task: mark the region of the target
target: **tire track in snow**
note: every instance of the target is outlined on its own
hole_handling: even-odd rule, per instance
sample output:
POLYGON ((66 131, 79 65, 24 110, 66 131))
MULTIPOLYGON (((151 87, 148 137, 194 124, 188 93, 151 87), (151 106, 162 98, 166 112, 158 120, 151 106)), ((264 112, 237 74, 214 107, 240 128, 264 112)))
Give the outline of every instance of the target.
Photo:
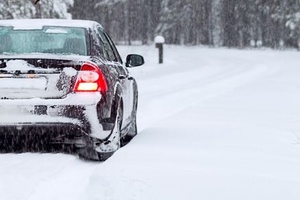
POLYGON ((121 199, 132 200, 136 200, 143 199, 145 191, 149 190, 149 186, 143 181, 133 177, 129 174, 124 171, 120 171, 120 168, 108 168, 104 167, 96 173, 91 177, 89 186, 86 192, 86 199, 91 200, 100 200, 98 199, 107 200, 117 200, 121 199), (126 198, 123 198, 125 194, 126 198))
MULTIPOLYGON (((95 169, 99 165, 94 165, 94 163, 83 162, 73 155, 53 154, 38 154, 27 153, 23 154, 10 154, 0 155, 0 161, 6 160, 7 165, 4 169, 6 173, 1 172, 1 180, 0 187, 2 199, 29 200, 41 200, 41 196, 43 200, 48 200, 83 199, 81 197, 85 192, 85 185, 88 185, 89 178, 93 174, 95 169)), ((3 167, 1 167, 2 171, 3 167)))
MULTIPOLYGON (((122 158, 115 156, 103 164, 99 163, 85 163, 73 155, 51 154, 0 154, 0 175, 1 179, 0 184, 0 199, 15 200, 34 200, 41 199, 46 200, 54 199, 59 200, 64 199, 70 199, 74 200, 81 199, 86 200, 107 199, 151 199, 149 198, 144 198, 147 191, 156 191, 146 184, 152 183, 143 174, 142 169, 146 164, 137 159, 135 154, 131 155, 135 158, 128 161, 128 152, 120 150, 118 153, 122 153, 122 158), (124 170, 120 172, 120 168, 124 170)), ((224 64, 225 66, 209 63, 201 66, 208 66, 197 69, 195 66, 191 68, 186 63, 193 64, 197 60, 199 56, 190 54, 188 59, 192 59, 194 61, 178 61, 174 58, 182 53, 186 53, 186 47, 173 57, 167 59, 174 59, 173 65, 178 65, 174 67, 170 65, 163 66, 166 72, 173 70, 171 74, 160 74, 159 78, 150 74, 149 78, 143 80, 139 80, 140 90, 139 117, 139 129, 152 124, 161 119, 165 118, 190 106, 212 98, 218 97, 259 78, 270 74, 271 67, 248 64, 239 68, 231 67, 228 62, 224 64), (181 81, 181 84, 173 83, 173 79, 181 81), (163 84, 163 88, 158 86, 163 84), (209 74, 210 66, 212 69, 209 74), (186 68, 179 68, 178 66, 186 68)), ((228 58, 228 53, 217 58, 219 63, 223 63, 224 58, 228 58)), ((148 147, 142 147, 147 151, 152 152, 153 146, 148 147)), ((132 146, 127 146, 135 148, 130 152, 136 152, 141 150, 132 146)), ((143 73, 143 78, 148 77, 148 73, 143 73)), ((142 71, 146 68, 141 67, 136 69, 142 71)), ((149 158, 144 153, 141 157, 149 158)), ((208 50, 199 50, 204 53, 208 50)), ((148 46, 146 50, 150 52, 148 46)), ((150 169, 149 173, 154 173, 150 169)), ((152 138, 151 134, 147 134, 152 138)), ((149 178, 153 175, 149 174, 149 178)))
POLYGON ((141 80, 140 86, 140 90, 142 90, 140 101, 139 114, 138 118, 142 129, 148 124, 148 126, 154 123, 177 113, 188 107, 199 103, 202 101, 217 97, 232 91, 237 88, 241 87, 259 78, 275 72, 281 68, 274 68, 270 69, 270 67, 262 65, 255 66, 244 66, 240 68, 228 67, 224 69, 216 66, 210 66, 210 68, 215 68, 212 74, 207 75, 206 70, 202 68, 185 73, 172 74, 169 78, 166 74, 166 77, 159 80, 155 79, 148 79, 144 84, 141 80), (162 85, 162 89, 158 86, 148 89, 149 85, 162 85), (207 76, 202 77, 195 76, 195 74, 200 74, 203 73, 207 76), (173 80, 180 80, 181 84, 173 83, 173 80), (177 87, 173 85, 180 85, 177 87), (159 115, 155 114, 159 112, 159 115))

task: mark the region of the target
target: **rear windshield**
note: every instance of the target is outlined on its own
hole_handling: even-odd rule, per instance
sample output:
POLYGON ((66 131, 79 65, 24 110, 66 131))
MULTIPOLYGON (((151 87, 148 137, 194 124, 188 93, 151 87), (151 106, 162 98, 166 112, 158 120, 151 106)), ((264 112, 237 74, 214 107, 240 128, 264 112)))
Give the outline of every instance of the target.
POLYGON ((66 54, 87 55, 87 51, 86 32, 84 28, 70 27, 55 27, 47 26, 42 29, 38 30, 34 29, 35 30, 16 30, 12 27, 0 27, 0 54, 6 54, 41 53, 66 54))

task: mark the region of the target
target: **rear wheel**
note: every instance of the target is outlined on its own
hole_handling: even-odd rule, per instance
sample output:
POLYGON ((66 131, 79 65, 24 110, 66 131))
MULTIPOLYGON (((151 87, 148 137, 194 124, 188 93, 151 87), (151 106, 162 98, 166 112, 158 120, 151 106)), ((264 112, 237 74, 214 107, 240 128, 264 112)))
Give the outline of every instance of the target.
POLYGON ((110 136, 104 141, 97 145, 95 143, 94 147, 87 147, 79 150, 79 156, 82 158, 90 160, 99 161, 104 161, 108 159, 116 151, 120 148, 122 144, 121 139, 121 131, 123 115, 123 107, 121 99, 117 105, 119 106, 113 106, 116 108, 115 113, 115 120, 113 128, 112 128, 110 136))
POLYGON ((137 86, 134 91, 134 98, 135 100, 133 105, 133 109, 131 115, 131 120, 130 127, 127 133, 121 140, 122 144, 120 145, 124 146, 130 142, 137 134, 138 130, 137 129, 137 120, 136 122, 137 116, 137 111, 138 101, 138 97, 137 86))

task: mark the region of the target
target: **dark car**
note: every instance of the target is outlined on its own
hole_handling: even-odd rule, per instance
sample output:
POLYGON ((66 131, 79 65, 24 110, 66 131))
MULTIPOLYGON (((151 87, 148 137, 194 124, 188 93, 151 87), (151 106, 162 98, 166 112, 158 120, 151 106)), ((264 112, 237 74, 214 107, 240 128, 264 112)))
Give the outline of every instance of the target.
POLYGON ((0 149, 5 150, 11 150, 19 152, 30 151, 36 148, 46 150, 56 145, 70 146, 76 150, 80 156, 94 160, 105 160, 121 147, 129 142, 137 133, 136 117, 138 98, 138 92, 136 80, 129 74, 128 67, 135 67, 144 64, 143 56, 132 54, 127 56, 124 64, 114 44, 101 25, 96 22, 81 20, 57 20, 33 19, 31 20, 0 20, 0 149))

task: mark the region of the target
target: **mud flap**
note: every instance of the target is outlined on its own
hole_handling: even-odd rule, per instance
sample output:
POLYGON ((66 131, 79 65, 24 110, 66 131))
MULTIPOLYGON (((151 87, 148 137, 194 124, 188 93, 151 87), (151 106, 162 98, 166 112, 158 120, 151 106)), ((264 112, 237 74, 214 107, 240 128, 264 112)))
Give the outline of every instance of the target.
POLYGON ((78 153, 79 157, 85 159, 93 161, 104 161, 106 160, 113 155, 114 152, 97 152, 94 148, 90 147, 85 147, 87 148, 82 148, 78 150, 78 153))

